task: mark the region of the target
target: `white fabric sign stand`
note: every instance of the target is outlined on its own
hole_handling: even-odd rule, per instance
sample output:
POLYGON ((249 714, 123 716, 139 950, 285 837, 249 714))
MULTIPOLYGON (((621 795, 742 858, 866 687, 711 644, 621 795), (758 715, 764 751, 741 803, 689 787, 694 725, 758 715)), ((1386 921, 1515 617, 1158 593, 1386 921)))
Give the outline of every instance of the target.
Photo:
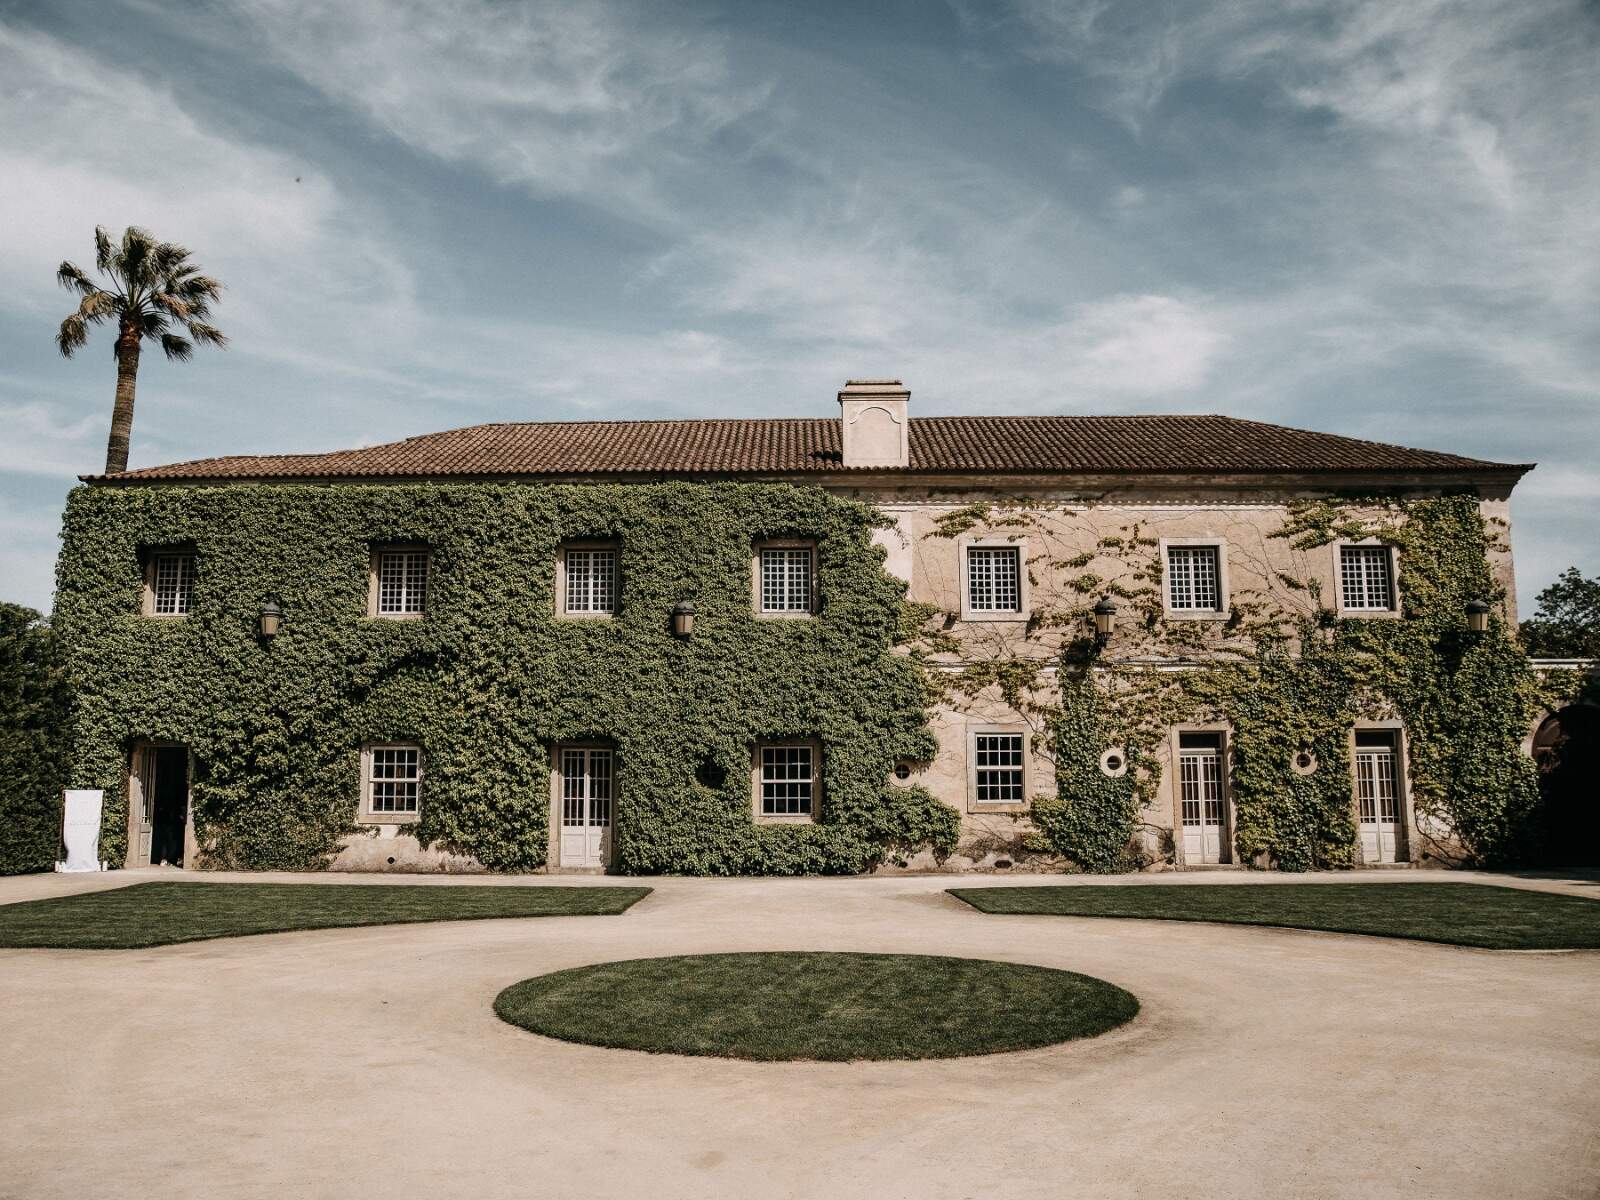
POLYGON ((66 847, 66 860, 55 864, 56 872, 94 872, 106 869, 104 864, 98 859, 98 844, 103 804, 103 790, 67 790, 64 794, 63 827, 63 840, 66 847))

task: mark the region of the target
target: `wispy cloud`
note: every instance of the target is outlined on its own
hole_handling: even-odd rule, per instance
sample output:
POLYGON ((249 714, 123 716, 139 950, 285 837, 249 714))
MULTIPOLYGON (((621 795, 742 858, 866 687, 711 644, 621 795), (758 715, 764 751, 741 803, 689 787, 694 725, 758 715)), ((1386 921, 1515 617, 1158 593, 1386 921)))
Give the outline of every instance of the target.
POLYGON ((508 5, 484 0, 344 0, 334 6, 309 0, 249 0, 235 7, 266 53, 321 92, 364 113, 394 137, 427 154, 481 168, 500 183, 522 186, 539 196, 581 197, 586 203, 654 221, 674 222, 680 215, 667 194, 703 174, 705 156, 719 152, 718 140, 763 103, 764 87, 735 80, 723 37, 704 27, 663 25, 652 6, 584 0, 546 0, 508 5))
POLYGON ((69 302, 49 281, 60 257, 85 257, 92 226, 142 223, 189 244, 229 286, 218 316, 235 345, 180 369, 146 358, 134 461, 262 449, 324 449, 482 420, 575 416, 819 412, 848 373, 904 375, 920 411, 1220 411, 1550 465, 1518 492, 1541 532, 1518 542, 1525 580, 1552 574, 1594 531, 1572 501, 1600 484, 1586 446, 1600 440, 1600 166, 1595 21, 1577 0, 1515 6, 1494 0, 1216 0, 1194 4, 962 0, 962 20, 896 24, 868 5, 816 11, 806 29, 753 8, 716 11, 615 0, 505 4, 489 0, 249 0, 198 9, 161 0, 61 1, 85 19, 0 18, 0 329, 8 350, 0 413, 16 444, 0 453, 0 486, 39 497, 28 518, 50 528, 68 475, 96 466, 111 383, 107 346, 56 362, 48 337, 69 302))

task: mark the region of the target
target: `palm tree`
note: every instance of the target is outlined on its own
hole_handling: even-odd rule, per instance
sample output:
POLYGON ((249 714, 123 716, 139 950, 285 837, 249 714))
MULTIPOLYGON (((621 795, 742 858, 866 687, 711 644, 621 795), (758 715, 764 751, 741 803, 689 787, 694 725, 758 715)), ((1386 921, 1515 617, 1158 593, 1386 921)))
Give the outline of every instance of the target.
POLYGON ((157 340, 169 360, 188 361, 197 341, 221 347, 227 342, 222 331, 207 323, 211 302, 217 299, 222 286, 189 261, 189 250, 175 244, 158 242, 147 230, 127 227, 119 245, 114 245, 104 227, 95 227, 96 268, 113 286, 102 288, 71 262, 62 262, 57 273, 58 283, 82 297, 78 310, 61 323, 56 340, 62 356, 70 357, 87 342, 89 326, 116 320, 119 332, 113 349, 117 362, 117 383, 105 465, 106 475, 126 471, 133 416, 137 372, 143 339, 157 340), (187 337, 169 332, 174 321, 191 336, 187 337))

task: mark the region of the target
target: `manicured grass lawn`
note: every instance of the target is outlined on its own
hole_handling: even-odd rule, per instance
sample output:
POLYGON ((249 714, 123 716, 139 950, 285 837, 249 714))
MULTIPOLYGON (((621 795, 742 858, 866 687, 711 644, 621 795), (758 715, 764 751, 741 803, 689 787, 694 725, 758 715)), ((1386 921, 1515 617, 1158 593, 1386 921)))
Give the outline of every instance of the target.
POLYGON ((1600 948, 1600 900, 1469 883, 1286 883, 1225 885, 1038 886, 950 889, 950 894, 988 914, 1114 917, 1247 924, 1377 935, 1493 949, 1547 949, 1600 948))
POLYGON ((562 1040, 646 1051, 773 1061, 943 1058, 1017 1050, 1100 1034, 1133 1018, 1139 1002, 1125 990, 1089 976, 1044 967, 948 957, 810 952, 768 952, 666 957, 597 964, 534 977, 506 988, 495 1000, 495 1012, 509 1023, 562 1040))
POLYGON ((648 887, 382 885, 148 882, 116 889, 0 906, 0 947, 119 949, 294 930, 489 918, 620 914, 650 892, 648 887))

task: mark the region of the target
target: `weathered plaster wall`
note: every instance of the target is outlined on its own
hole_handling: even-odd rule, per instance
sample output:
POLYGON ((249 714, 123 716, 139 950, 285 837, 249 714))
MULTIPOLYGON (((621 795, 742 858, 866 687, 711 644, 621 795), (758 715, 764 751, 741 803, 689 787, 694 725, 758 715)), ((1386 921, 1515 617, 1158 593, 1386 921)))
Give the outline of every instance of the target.
MULTIPOLYGON (((1054 699, 1054 666, 1066 644, 1089 629, 1086 608, 1108 589, 1164 588, 1164 543, 1208 540, 1224 547, 1225 614, 1184 615, 1163 611, 1153 621, 1124 600, 1116 631, 1102 652, 1107 659, 1200 660, 1227 658, 1248 645, 1226 616, 1236 609, 1295 618, 1309 616, 1320 606, 1338 609, 1338 545, 1330 544, 1302 550, 1274 534, 1283 528, 1293 502, 1326 494, 1308 486, 1263 494, 1259 489, 1213 488, 1198 481, 1187 494, 1125 487, 1111 496, 1083 497, 1046 484, 1014 490, 945 487, 856 489, 895 522, 873 538, 885 551, 885 569, 908 582, 908 599, 941 611, 942 647, 929 651, 927 660, 953 671, 973 664, 1021 661, 1038 665, 1042 684, 1029 699, 1045 705, 1054 699), (1022 619, 963 619, 963 562, 968 544, 1020 545, 1027 572, 1022 619), (1157 566, 1154 584, 1144 575, 1157 566)), ((936 759, 911 777, 963 815, 961 852, 945 865, 955 870, 992 868, 997 861, 1024 867, 1039 857, 1023 853, 1022 840, 1032 829, 1026 811, 983 810, 971 803, 970 731, 977 726, 1026 729, 1030 732, 1029 795, 1054 791, 1054 764, 1041 722, 1007 703, 997 687, 935 708, 931 723, 941 745, 936 759)), ((1162 783, 1141 813, 1142 833, 1151 857, 1171 858, 1180 809, 1172 744, 1166 740, 1156 752, 1162 783)), ((1496 494, 1479 503, 1486 521, 1501 537, 1489 554, 1494 577, 1505 588, 1504 611, 1514 622, 1514 583, 1507 498, 1496 494)), ((1412 831, 1416 854, 1451 840, 1447 829, 1412 831)), ((1352 505, 1350 515, 1377 524, 1384 518, 1379 510, 1352 505)))

